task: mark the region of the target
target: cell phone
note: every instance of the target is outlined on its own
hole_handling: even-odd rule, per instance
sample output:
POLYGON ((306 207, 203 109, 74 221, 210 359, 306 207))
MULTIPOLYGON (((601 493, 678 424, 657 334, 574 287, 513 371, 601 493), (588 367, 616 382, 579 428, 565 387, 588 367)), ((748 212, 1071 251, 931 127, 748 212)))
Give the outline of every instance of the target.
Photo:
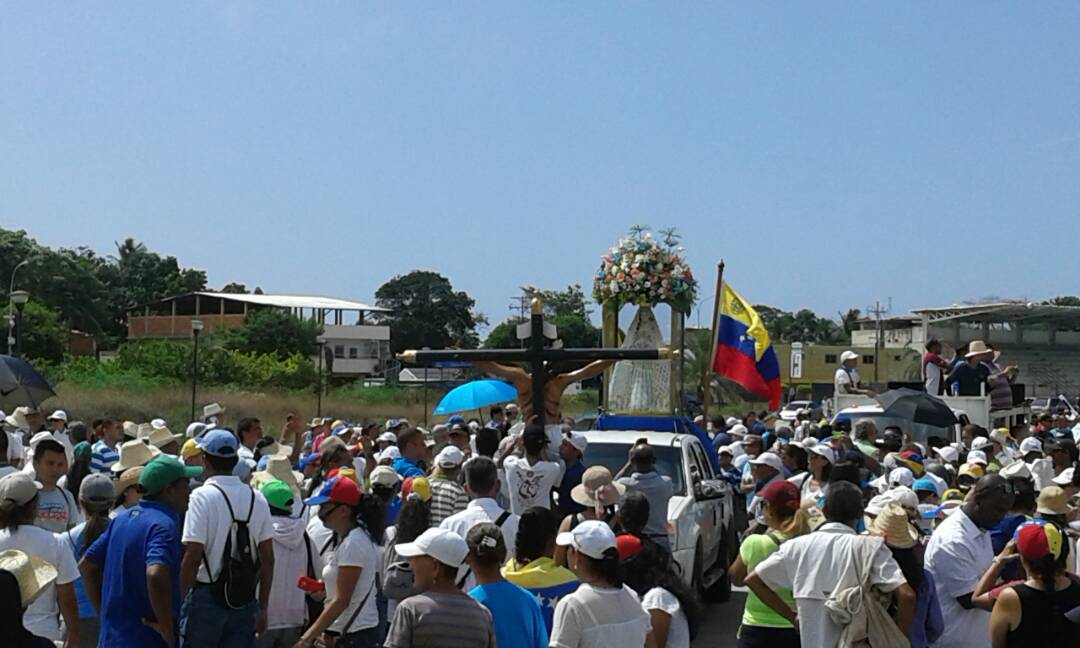
POLYGON ((310 593, 315 593, 325 591, 325 586, 323 582, 305 575, 298 578, 297 586, 304 591, 310 593))

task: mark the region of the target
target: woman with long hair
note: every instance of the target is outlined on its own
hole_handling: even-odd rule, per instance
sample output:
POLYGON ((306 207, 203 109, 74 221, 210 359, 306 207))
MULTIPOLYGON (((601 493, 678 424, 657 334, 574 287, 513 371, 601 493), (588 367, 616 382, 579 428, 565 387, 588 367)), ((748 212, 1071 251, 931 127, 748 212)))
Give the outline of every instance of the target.
POLYGON ((622 561, 626 584, 641 597, 641 606, 650 614, 652 645, 658 648, 690 648, 690 642, 697 634, 701 616, 701 605, 694 593, 674 571, 664 552, 644 548, 640 537, 629 535, 617 536, 617 546, 622 561))
POLYGON ((375 593, 379 563, 379 546, 383 541, 385 522, 385 510, 380 500, 363 494, 355 481, 345 476, 336 476, 324 482, 318 493, 304 502, 309 506, 319 505, 318 516, 326 527, 333 530, 341 540, 323 570, 323 581, 327 599, 322 613, 304 633, 295 646, 302 648, 312 646, 325 632, 336 639, 332 642, 337 648, 377 648, 382 640, 375 593))
POLYGON ((567 558, 571 569, 576 573, 581 583, 576 591, 563 597, 556 606, 550 645, 568 648, 626 648, 649 646, 650 616, 641 606, 636 593, 624 584, 623 575, 615 534, 607 524, 598 520, 587 520, 576 526, 572 531, 559 534, 556 539, 557 544, 568 548, 567 558))
POLYGON ((428 480, 422 477, 408 478, 403 483, 402 491, 404 501, 399 510, 396 525, 386 528, 383 561, 383 594, 387 601, 387 617, 392 618, 399 602, 421 591, 415 584, 415 578, 408 560, 399 555, 394 548, 399 544, 411 543, 430 527, 432 493, 428 480))
MULTIPOLYGON (((809 531, 807 516, 801 506, 799 488, 791 481, 777 480, 765 487, 759 494, 764 502, 763 511, 766 521, 767 531, 763 534, 753 534, 746 537, 739 549, 739 555, 730 567, 732 584, 742 586, 745 578, 761 561, 779 549, 781 543, 809 531)), ((757 648, 762 647, 795 648, 800 645, 799 635, 791 623, 774 611, 753 593, 748 592, 738 636, 738 648, 757 648)), ((791 590, 777 590, 781 598, 794 610, 795 604, 791 590)))
MULTIPOLYGON (((76 562, 81 559, 83 554, 91 545, 108 527, 110 519, 109 515, 113 499, 114 485, 109 477, 101 473, 94 473, 81 480, 78 496, 79 502, 85 521, 62 535, 71 549, 76 562)), ((83 587, 82 578, 75 580, 75 591, 78 605, 80 644, 83 648, 91 648, 97 645, 100 625, 97 611, 91 603, 83 587)))
POLYGON ((944 630, 944 623, 932 574, 924 568, 923 547, 919 543, 919 531, 910 523, 908 512, 898 504, 889 504, 875 518, 869 530, 872 535, 881 535, 899 566, 908 584, 916 594, 916 606, 911 626, 907 633, 912 648, 926 648, 938 639, 944 630))
POLYGON ((1069 541, 1055 524, 1035 522, 1024 523, 1018 530, 1015 548, 1027 575, 1025 582, 1007 587, 1001 592, 991 614, 990 631, 993 648, 1004 648, 1036 646, 1080 646, 1080 625, 1073 618, 1080 608, 1080 585, 1066 574, 1065 566, 1068 556, 1069 541))
POLYGON ((68 634, 77 637, 79 621, 74 582, 80 574, 72 552, 57 541, 57 535, 34 525, 38 502, 38 488, 33 479, 25 473, 15 472, 0 478, 0 550, 19 550, 55 566, 58 573, 55 584, 49 586, 29 606, 23 618, 25 628, 35 635, 54 641, 64 639, 58 619, 62 616, 68 634))
POLYGON ((41 562, 35 565, 29 555, 21 551, 0 551, 0 628, 3 628, 5 646, 12 648, 54 648, 54 642, 30 632, 24 625, 24 616, 29 605, 50 586, 56 577, 56 571, 51 565, 41 562), (27 592, 31 595, 23 599, 23 592, 27 592))
POLYGON ((543 507, 531 507, 523 512, 519 521, 515 544, 515 557, 506 564, 502 571, 504 577, 547 603, 542 609, 546 630, 549 636, 552 630, 554 609, 561 598, 577 589, 579 582, 576 575, 565 567, 558 565, 554 560, 558 522, 558 515, 553 511, 543 507))
POLYGON ((92 472, 90 466, 92 458, 92 451, 90 443, 83 441, 74 446, 73 451, 73 461, 66 475, 60 480, 59 485, 67 490, 77 497, 80 492, 80 486, 83 479, 92 472))
MULTIPOLYGON (((803 473, 788 479, 799 487, 801 500, 811 499, 819 502, 823 500, 825 487, 828 483, 835 457, 835 453, 827 444, 815 443, 804 442, 807 470, 803 473)), ((789 448, 794 445, 790 443, 789 448)))

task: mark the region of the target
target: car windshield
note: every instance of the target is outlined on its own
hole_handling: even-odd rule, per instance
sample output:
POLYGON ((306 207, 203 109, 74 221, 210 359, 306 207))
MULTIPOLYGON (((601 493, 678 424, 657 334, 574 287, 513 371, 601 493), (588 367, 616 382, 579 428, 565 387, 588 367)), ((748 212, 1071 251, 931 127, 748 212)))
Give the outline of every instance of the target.
MULTIPOLYGON (((586 453, 585 464, 590 465, 602 465, 608 468, 614 476, 626 463, 630 447, 629 444, 590 441, 586 453)), ((655 452, 658 472, 671 478, 675 495, 685 495, 681 452, 679 448, 669 446, 663 447, 653 446, 655 452)))

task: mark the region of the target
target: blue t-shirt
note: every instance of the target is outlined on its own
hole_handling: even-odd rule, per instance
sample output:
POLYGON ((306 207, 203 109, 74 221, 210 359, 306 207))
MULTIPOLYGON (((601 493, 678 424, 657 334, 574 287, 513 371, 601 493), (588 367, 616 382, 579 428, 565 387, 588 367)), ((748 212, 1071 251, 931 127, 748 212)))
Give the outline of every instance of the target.
POLYGON ((584 462, 578 461, 566 468, 563 479, 558 488, 558 513, 563 516, 569 515, 581 512, 586 508, 576 502, 572 499, 571 491, 574 487, 580 484, 585 470, 584 462))
MULTIPOLYGON (((91 603, 85 591, 81 577, 74 582, 79 615, 79 618, 93 618, 97 616, 97 612, 91 603)), ((73 552, 76 562, 81 559, 83 552, 83 532, 85 527, 85 523, 83 523, 63 534, 67 540, 73 552)))
POLYGON ((475 586, 468 594, 487 608, 492 614, 497 644, 500 648, 548 648, 548 634, 538 599, 526 590, 508 581, 504 580, 496 583, 475 586))
POLYGON ((392 467, 399 475, 403 480, 412 477, 424 477, 425 474, 416 463, 404 457, 399 457, 393 461, 392 467))
POLYGON ((85 557, 101 566, 103 573, 99 644, 103 646, 163 646, 164 642, 158 633, 143 623, 143 619, 153 619, 153 613, 149 600, 146 571, 147 566, 158 564, 166 566, 171 576, 174 631, 178 631, 180 612, 179 573, 181 558, 181 546, 178 519, 172 509, 158 502, 144 500, 139 504, 121 513, 111 522, 107 531, 97 538, 86 552, 85 557))

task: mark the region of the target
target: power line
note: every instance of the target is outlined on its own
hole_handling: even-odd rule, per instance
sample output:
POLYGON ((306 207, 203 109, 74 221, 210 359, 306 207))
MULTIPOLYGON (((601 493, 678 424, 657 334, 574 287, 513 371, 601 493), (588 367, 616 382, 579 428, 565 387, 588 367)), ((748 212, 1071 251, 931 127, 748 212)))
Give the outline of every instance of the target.
POLYGON ((875 341, 874 364, 874 382, 877 383, 879 378, 879 371, 882 342, 882 316, 887 316, 892 310, 890 296, 888 306, 883 306, 880 301, 876 301, 873 307, 867 306, 867 312, 875 318, 876 322, 875 341))

